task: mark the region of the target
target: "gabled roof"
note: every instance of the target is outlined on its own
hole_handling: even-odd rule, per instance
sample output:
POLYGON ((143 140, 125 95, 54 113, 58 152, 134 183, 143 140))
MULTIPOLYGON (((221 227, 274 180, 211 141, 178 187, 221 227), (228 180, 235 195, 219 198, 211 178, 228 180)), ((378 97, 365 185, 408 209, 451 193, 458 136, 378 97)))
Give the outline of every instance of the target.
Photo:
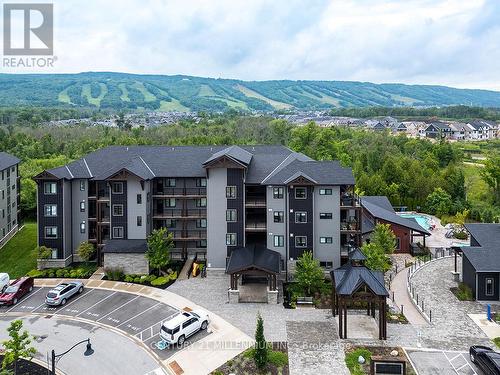
POLYGON ((125 171, 130 173, 136 176, 141 179, 146 180, 156 177, 151 170, 140 156, 138 156, 131 159, 125 161, 120 169, 113 168, 99 175, 93 177, 97 180, 104 180, 112 177, 120 172, 125 171))
POLYGON ((472 224, 465 224, 466 228, 472 237, 478 242, 480 246, 475 246, 461 247, 463 254, 469 261, 477 272, 500 272, 500 224, 486 223, 476 223, 472 224))
POLYGON ((253 155, 249 152, 245 150, 238 146, 231 146, 227 148, 215 153, 202 164, 205 165, 220 158, 225 156, 230 158, 241 163, 246 166, 249 165, 253 155))
POLYGON ((355 266, 350 263, 348 263, 343 266, 335 270, 331 271, 331 276, 334 283, 337 294, 342 295, 351 295, 357 291, 361 286, 366 285, 376 296, 388 296, 389 294, 384 285, 384 277, 382 271, 373 271, 364 266, 355 266))
POLYGON ((14 156, 5 152, 0 152, 0 171, 4 170, 17 164, 20 163, 21 160, 14 156))
POLYGON ((146 252, 147 248, 147 241, 144 239, 111 239, 106 241, 102 251, 105 253, 138 253, 142 254, 146 252))
POLYGON ((468 223, 464 226, 473 238, 482 246, 486 246, 491 244, 495 244, 500 245, 500 224, 492 223, 468 223))
POLYGON ((369 212, 371 216, 388 222, 403 226, 410 229, 423 234, 430 235, 431 233, 427 230, 420 226, 415 220, 411 220, 397 215, 389 201, 387 197, 383 196, 364 196, 360 198, 361 204, 365 210, 369 212))
POLYGON ((432 126, 438 130, 451 130, 450 126, 448 124, 441 122, 438 121, 430 123, 426 129, 427 132, 427 129, 431 126, 432 126))
POLYGON ((232 273, 255 268, 268 273, 272 273, 276 274, 280 272, 280 254, 277 252, 269 249, 262 245, 250 245, 245 247, 238 247, 232 250, 226 270, 227 273, 232 273))

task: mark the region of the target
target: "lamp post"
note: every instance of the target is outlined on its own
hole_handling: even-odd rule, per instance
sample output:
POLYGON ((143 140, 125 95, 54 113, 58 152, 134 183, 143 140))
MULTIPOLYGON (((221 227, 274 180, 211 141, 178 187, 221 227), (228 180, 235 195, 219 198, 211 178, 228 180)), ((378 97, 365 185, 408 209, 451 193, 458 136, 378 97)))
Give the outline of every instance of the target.
POLYGON ((51 375, 56 375, 55 369, 56 359, 60 358, 72 350, 72 349, 81 344, 86 343, 86 350, 84 353, 85 356, 89 356, 93 354, 94 352, 91 345, 90 338, 88 338, 88 339, 80 341, 74 345, 68 350, 63 353, 59 354, 56 354, 54 350, 52 350, 51 355, 52 360, 51 365, 52 366, 51 375))

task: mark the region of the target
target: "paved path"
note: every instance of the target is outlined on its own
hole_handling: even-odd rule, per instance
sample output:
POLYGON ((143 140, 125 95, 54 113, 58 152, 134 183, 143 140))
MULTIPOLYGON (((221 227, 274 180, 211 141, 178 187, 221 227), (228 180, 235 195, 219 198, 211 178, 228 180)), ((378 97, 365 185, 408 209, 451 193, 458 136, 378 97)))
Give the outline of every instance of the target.
POLYGON ((410 324, 417 326, 424 326, 429 324, 420 312, 412 302, 407 289, 407 280, 408 268, 405 268, 396 274, 394 278, 391 283, 391 291, 394 292, 394 302, 400 309, 403 304, 403 312, 410 324))
MULTIPOLYGON (((170 373, 175 375, 174 368, 180 368, 184 374, 208 374, 243 351, 253 343, 253 339, 214 313, 209 311, 212 333, 175 354, 162 362, 163 366, 170 373)), ((87 287, 125 292, 150 298, 166 304, 180 310, 185 309, 201 309, 202 307, 183 297, 170 291, 141 285, 119 282, 96 280, 82 280, 87 287)), ((35 285, 40 287, 55 286, 64 280, 61 279, 35 279, 35 285)))

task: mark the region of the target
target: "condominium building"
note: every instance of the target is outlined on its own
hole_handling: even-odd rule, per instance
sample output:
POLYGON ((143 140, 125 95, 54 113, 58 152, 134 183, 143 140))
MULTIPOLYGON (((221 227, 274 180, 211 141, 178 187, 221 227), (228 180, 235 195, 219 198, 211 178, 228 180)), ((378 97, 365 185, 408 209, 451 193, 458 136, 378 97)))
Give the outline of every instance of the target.
POLYGON ((19 182, 18 165, 20 161, 17 157, 0 151, 0 248, 17 232, 19 219, 18 217, 19 209, 18 211, 20 197, 19 182))
POLYGON ((185 259, 189 257, 206 258, 208 268, 225 269, 233 249, 256 245, 280 253, 280 271, 284 270, 306 250, 311 250, 324 268, 335 268, 341 265, 341 255, 347 256, 347 246, 358 245, 361 239, 361 208, 354 194, 354 179, 350 168, 345 168, 335 161, 317 161, 282 146, 188 146, 178 147, 156 146, 114 146, 99 150, 67 165, 45 171, 36 177, 38 189, 38 244, 53 249, 53 258, 47 263, 54 266, 64 266, 79 259, 76 251, 81 242, 88 241, 97 247, 97 263, 107 266, 118 266, 131 273, 146 272, 148 266, 145 256, 147 236, 155 229, 165 228, 173 234, 175 247, 171 254, 173 258, 185 259))

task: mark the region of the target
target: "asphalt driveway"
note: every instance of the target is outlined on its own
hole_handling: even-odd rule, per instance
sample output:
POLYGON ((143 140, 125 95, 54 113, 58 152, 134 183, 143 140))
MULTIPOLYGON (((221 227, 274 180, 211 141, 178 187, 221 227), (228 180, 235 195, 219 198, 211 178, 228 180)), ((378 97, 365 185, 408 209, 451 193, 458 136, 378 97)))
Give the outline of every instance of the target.
POLYGON ((407 350, 409 356, 419 374, 432 375, 483 375, 483 372, 476 367, 470 360, 467 352, 435 351, 429 351, 407 350))
MULTIPOLYGON (((162 360, 168 358, 181 348, 174 347, 161 351, 156 348, 155 344, 160 340, 159 334, 162 323, 178 313, 178 310, 168 305, 149 298, 119 291, 86 288, 82 294, 73 296, 64 306, 53 307, 45 305, 45 296, 50 289, 46 287, 42 288, 35 287, 33 291, 22 299, 13 307, 4 306, 0 307, 0 313, 6 313, 23 315, 28 314, 39 314, 84 319, 118 329, 140 340, 146 345, 162 360)), ((196 334, 187 340, 186 345, 196 341, 207 335, 207 331, 203 331, 196 334)))

